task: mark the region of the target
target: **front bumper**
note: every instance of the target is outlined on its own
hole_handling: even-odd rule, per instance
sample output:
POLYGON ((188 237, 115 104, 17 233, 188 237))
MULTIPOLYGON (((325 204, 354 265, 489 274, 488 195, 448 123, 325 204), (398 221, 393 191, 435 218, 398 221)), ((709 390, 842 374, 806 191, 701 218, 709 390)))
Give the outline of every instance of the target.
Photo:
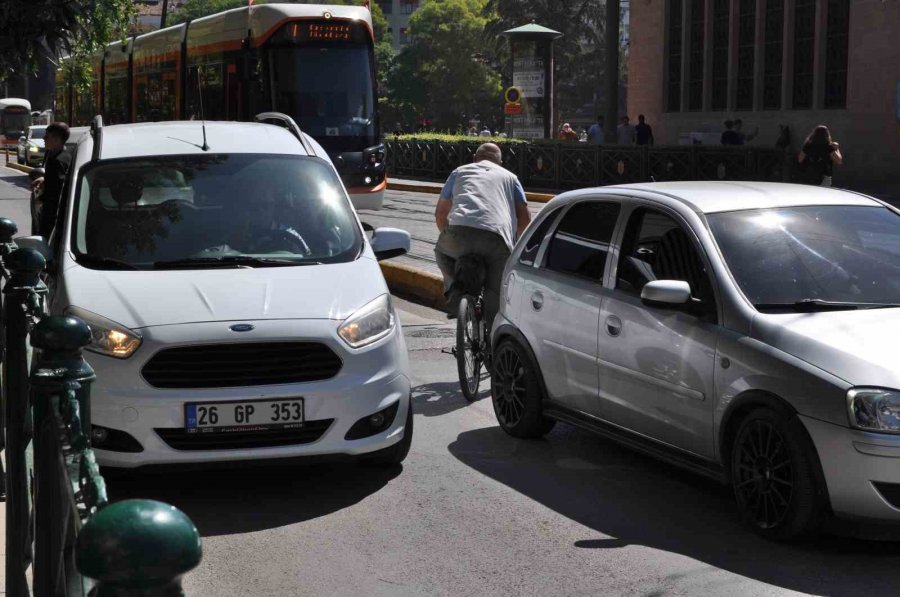
POLYGON ((31 152, 26 152, 26 159, 27 165, 31 166, 36 167, 42 166, 44 161, 44 152, 39 152, 35 153, 31 152))
POLYGON ((900 523, 900 501, 888 488, 895 486, 900 490, 900 436, 864 432, 802 416, 802 421, 814 442, 824 474, 832 509, 837 516, 849 518, 860 518, 900 523))
POLYGON ((247 341, 315 340, 328 344, 343 360, 343 367, 335 377, 322 381, 255 387, 178 390, 153 388, 141 376, 142 367, 159 349, 181 345, 237 341, 227 324, 211 323, 153 328, 144 331, 144 344, 130 359, 122 360, 86 353, 97 375, 91 394, 91 424, 129 433, 143 447, 141 452, 119 452, 95 447, 98 463, 105 466, 127 468, 156 465, 257 460, 333 455, 360 455, 388 447, 403 439, 409 402, 410 386, 405 344, 399 327, 388 337, 365 349, 352 350, 342 345, 334 332, 336 321, 304 321, 254 322, 256 329, 247 335, 247 341), (185 402, 258 400, 285 397, 304 397, 305 420, 310 423, 330 421, 321 436, 307 443, 269 447, 244 446, 226 449, 175 449, 163 439, 159 430, 177 431, 185 427, 185 402), (392 423, 382 432, 358 440, 345 440, 345 435, 355 422, 396 403, 399 407, 392 423))

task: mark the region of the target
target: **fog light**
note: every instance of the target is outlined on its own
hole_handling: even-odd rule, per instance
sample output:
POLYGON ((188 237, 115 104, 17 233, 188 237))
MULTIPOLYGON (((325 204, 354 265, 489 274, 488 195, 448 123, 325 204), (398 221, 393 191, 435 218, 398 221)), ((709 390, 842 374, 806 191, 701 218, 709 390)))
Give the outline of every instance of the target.
POLYGON ((372 178, 368 176, 364 179, 365 184, 367 184, 367 185, 372 183, 372 178))
POLYGON ((388 407, 380 411, 362 418, 355 423, 345 435, 345 440, 353 440, 360 439, 372 436, 382 432, 391 426, 394 421, 400 405, 400 401, 398 400, 388 407))
POLYGON ((94 426, 92 426, 91 434, 91 438, 92 444, 98 445, 99 444, 103 444, 107 440, 108 436, 108 432, 105 428, 94 426))
POLYGON ((383 426, 385 419, 384 414, 379 412, 379 413, 374 414, 369 417, 369 422, 372 427, 376 428, 380 428, 383 426))

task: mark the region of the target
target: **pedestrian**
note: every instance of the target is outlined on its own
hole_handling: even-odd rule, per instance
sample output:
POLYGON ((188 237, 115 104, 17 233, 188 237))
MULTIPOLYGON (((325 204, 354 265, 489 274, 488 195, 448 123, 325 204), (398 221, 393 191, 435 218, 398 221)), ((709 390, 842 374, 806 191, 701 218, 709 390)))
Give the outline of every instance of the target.
POLYGON ((564 123, 560 131, 558 138, 564 141, 578 141, 578 134, 574 131, 569 123, 564 123))
POLYGON ((491 130, 485 125, 484 127, 479 134, 480 137, 491 137, 492 135, 491 130))
POLYGON ((654 146, 654 141, 652 127, 645 122, 645 116, 641 113, 638 117, 638 123, 635 127, 635 136, 636 144, 640 146, 645 145, 654 146))
POLYGON ((633 145, 635 141, 635 128, 632 124, 631 126, 629 117, 626 115, 621 118, 621 123, 617 128, 617 143, 620 145, 633 145))
POLYGON ((740 145, 743 145, 758 136, 759 131, 759 127, 756 127, 754 133, 749 134, 745 134, 742 130, 743 123, 741 119, 734 119, 734 131, 737 133, 741 140, 740 145))
POLYGON ((588 131, 588 142, 596 144, 600 144, 604 143, 605 139, 603 128, 604 124, 604 118, 598 114, 596 123, 591 126, 588 131))
POLYGON ((486 269, 484 282, 485 296, 485 321, 489 327, 499 307, 503 270, 517 239, 531 222, 525 193, 515 174, 502 167, 502 152, 496 144, 485 143, 476 150, 474 163, 461 166, 451 173, 440 194, 435 213, 435 221, 440 234, 435 247, 436 262, 443 275, 445 296, 448 300, 448 315, 454 316, 463 290, 455 283, 456 263, 462 256, 477 255, 484 259, 486 269))
POLYGON ((720 141, 722 145, 729 145, 738 146, 743 143, 743 139, 734 129, 734 120, 725 120, 724 125, 726 130, 722 133, 720 141))
POLYGON ((65 149, 65 145, 69 138, 70 133, 68 125, 62 122, 54 122, 45 128, 44 145, 45 143, 44 176, 36 179, 32 183, 33 189, 41 195, 42 206, 40 211, 38 228, 39 232, 48 242, 55 226, 61 197, 62 189, 71 164, 71 155, 65 149))
POLYGON ((829 129, 824 124, 815 127, 806 139, 798 156, 798 161, 802 182, 816 186, 831 187, 834 165, 842 165, 843 159, 839 143, 833 141, 829 129))
POLYGON ((784 150, 790 147, 792 142, 792 138, 790 129, 789 125, 779 125, 780 131, 778 139, 776 141, 775 146, 780 149, 784 150))

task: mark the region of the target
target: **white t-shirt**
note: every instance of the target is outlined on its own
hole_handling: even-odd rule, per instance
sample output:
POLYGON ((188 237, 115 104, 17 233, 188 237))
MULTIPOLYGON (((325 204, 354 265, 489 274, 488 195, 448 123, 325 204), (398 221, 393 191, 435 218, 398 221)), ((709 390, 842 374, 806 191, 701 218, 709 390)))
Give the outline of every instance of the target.
POLYGON ((453 204, 449 216, 449 224, 455 226, 464 226, 491 231, 500 235, 512 251, 514 245, 517 226, 516 205, 527 202, 524 190, 516 176, 501 166, 486 160, 461 166, 451 173, 441 192, 441 198, 451 200, 453 204))

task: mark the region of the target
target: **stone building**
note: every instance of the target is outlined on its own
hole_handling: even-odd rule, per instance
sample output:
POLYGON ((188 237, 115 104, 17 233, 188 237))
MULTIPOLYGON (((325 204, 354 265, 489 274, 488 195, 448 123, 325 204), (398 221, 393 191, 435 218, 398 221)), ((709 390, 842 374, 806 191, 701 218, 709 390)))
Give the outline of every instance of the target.
POLYGON ((826 123, 841 146, 846 164, 835 173, 835 184, 900 197, 900 0, 632 0, 628 73, 628 108, 633 120, 639 112, 645 114, 659 144, 684 143, 691 132, 721 132, 724 120, 741 118, 747 133, 759 126, 759 135, 750 144, 768 146, 775 145, 782 124, 791 126, 792 150, 797 150, 813 126, 826 123))

